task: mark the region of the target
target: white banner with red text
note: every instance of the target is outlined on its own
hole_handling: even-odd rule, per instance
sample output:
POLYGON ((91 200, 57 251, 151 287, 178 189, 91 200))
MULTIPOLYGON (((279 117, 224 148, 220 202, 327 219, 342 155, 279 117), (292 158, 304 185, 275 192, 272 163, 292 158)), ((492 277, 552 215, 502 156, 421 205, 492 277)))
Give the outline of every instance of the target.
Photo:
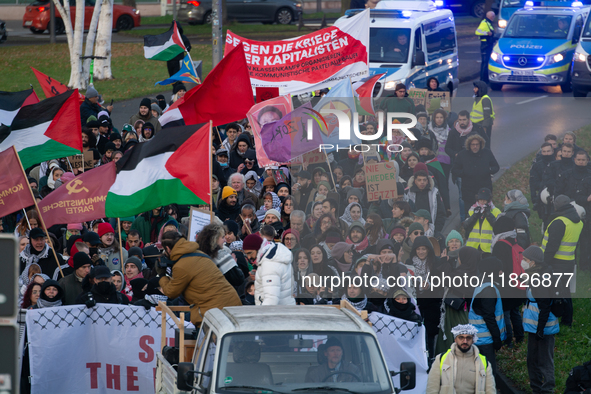
MULTIPOLYGON (((156 354, 159 350, 161 342, 161 314, 153 309, 147 310, 143 307, 106 304, 98 304, 92 308, 80 305, 46 308, 27 311, 26 323, 29 347, 31 382, 31 393, 154 393, 155 389, 156 354)), ((167 345, 174 344, 174 322, 168 317, 167 326, 167 345)))
POLYGON ((257 41, 243 38, 228 30, 226 35, 225 54, 243 43, 252 87, 279 87, 281 95, 305 92, 331 87, 347 77, 356 81, 369 75, 369 9, 349 18, 339 19, 334 25, 299 37, 277 41, 257 41))

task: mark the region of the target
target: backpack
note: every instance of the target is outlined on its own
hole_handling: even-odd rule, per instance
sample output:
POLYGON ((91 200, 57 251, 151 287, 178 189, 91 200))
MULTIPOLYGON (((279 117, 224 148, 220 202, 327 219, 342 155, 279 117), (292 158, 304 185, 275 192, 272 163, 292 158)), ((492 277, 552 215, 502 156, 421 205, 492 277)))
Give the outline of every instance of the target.
MULTIPOLYGON (((505 239, 503 239, 498 242, 503 242, 510 246, 512 251, 512 274, 516 274, 518 279, 521 279, 521 275, 525 273, 525 272, 521 266, 521 262, 523 259, 523 252, 524 250, 518 243, 512 244, 505 239)), ((518 280, 518 285, 516 288, 520 290, 527 290, 520 280, 518 280)))
POLYGON ((557 298, 552 301, 551 308, 551 313, 555 315, 557 317, 562 317, 564 314, 568 301, 566 298, 557 298))
POLYGON ((577 366, 573 368, 570 372, 568 377, 566 381, 566 386, 565 393, 580 393, 584 391, 585 393, 590 392, 586 389, 591 389, 591 361, 585 363, 581 366, 577 366))

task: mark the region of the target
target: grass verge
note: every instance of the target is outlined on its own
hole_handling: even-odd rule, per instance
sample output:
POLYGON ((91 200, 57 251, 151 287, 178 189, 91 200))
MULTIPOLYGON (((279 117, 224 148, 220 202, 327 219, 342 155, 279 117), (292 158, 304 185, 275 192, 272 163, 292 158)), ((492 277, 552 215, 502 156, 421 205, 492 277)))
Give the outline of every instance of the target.
MULTIPOLYGON (((591 299, 589 295, 591 291, 591 275, 587 272, 579 272, 577 276, 577 297, 585 296, 585 298, 573 298, 574 316, 572 328, 562 326, 555 338, 555 369, 556 387, 555 392, 560 393, 564 392, 566 380, 571 369, 591 359, 591 299)), ((501 371, 521 390, 528 393, 532 392, 529 385, 529 378, 527 370, 527 342, 511 349, 503 348, 497 355, 497 362, 501 371)), ((497 207, 502 207, 505 193, 511 189, 520 189, 528 199, 531 207, 529 184, 529 172, 534 155, 531 154, 514 165, 501 176, 494 184, 493 201, 497 207)), ((540 244, 542 237, 542 222, 536 213, 532 212, 529 220, 532 242, 540 244)), ((577 137, 577 144, 588 151, 591 147, 591 124, 576 131, 577 137)))
MULTIPOLYGON (((113 43, 112 48, 112 71, 115 79, 103 81, 95 81, 95 86, 107 102, 111 100, 119 101, 169 90, 170 86, 154 86, 155 82, 160 81, 168 77, 166 62, 146 60, 143 56, 143 43, 113 43)), ((70 66, 68 48, 66 44, 56 44, 39 46, 20 46, 3 48, 0 67, 3 71, 3 76, 0 80, 0 91, 16 91, 28 89, 32 84, 40 98, 44 97, 42 90, 30 67, 34 68, 65 84, 69 82, 70 72, 70 66), (43 57, 38 55, 44 53, 43 57)), ((194 45, 191 53, 194 60, 203 60, 203 77, 212 69, 212 49, 210 45, 194 45)))
MULTIPOLYGON (((164 24, 169 24, 173 21, 172 15, 168 15, 164 16, 142 16, 141 21, 141 26, 164 24)), ((327 19, 334 19, 338 18, 342 15, 337 12, 328 13, 318 12, 312 13, 304 13, 303 16, 304 20, 317 19, 321 19, 325 13, 327 19)), ((183 23, 183 29, 184 27, 189 25, 183 23)))
MULTIPOLYGON (((231 22, 223 27, 224 35, 228 29, 237 34, 247 36, 245 37, 254 36, 267 35, 269 39, 273 39, 293 37, 308 33, 307 29, 299 32, 297 25, 282 25, 272 24, 268 25, 262 24, 244 24, 235 22, 231 22)), ((184 34, 188 36, 197 36, 198 38, 211 39, 212 34, 211 25, 193 25, 183 24, 184 34)), ((119 32, 119 34, 137 37, 142 37, 145 35, 155 35, 160 34, 168 30, 169 26, 164 27, 158 27, 143 29, 136 29, 119 32)))

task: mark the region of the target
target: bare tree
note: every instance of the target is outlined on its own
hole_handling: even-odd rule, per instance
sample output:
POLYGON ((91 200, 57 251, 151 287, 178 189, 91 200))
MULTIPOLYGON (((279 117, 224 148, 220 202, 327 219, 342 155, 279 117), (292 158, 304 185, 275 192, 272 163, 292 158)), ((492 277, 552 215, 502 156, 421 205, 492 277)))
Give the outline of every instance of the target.
POLYGON ((111 43, 113 23, 113 0, 103 0, 102 8, 99 19, 96 41, 95 56, 107 58, 105 59, 96 59, 94 67, 94 77, 98 80, 102 80, 113 79, 111 67, 111 43))
MULTIPOLYGON (((92 56, 93 53, 99 18, 101 12, 102 0, 96 1, 86 41, 84 56, 87 57, 92 56)), ((83 77, 84 89, 88 86, 90 74, 89 75, 89 71, 91 59, 85 59, 83 63, 83 77)))
POLYGON ((77 89, 75 88, 82 89, 86 87, 83 81, 82 75, 82 62, 80 58, 82 56, 83 44, 84 22, 84 0, 76 0, 76 8, 75 29, 72 28, 70 13, 70 9, 69 0, 65 0, 63 5, 57 0, 53 0, 57 9, 62 16, 62 20, 66 31, 66 36, 69 48, 71 71, 70 79, 68 85, 70 88, 77 89))

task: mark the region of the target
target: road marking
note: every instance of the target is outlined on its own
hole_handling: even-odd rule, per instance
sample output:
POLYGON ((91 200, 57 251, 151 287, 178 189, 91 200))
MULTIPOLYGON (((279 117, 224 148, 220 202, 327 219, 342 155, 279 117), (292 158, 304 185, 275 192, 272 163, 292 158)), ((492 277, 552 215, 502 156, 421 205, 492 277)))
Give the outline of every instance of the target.
POLYGON ((546 95, 542 96, 530 99, 516 103, 518 105, 524 104, 537 100, 542 99, 547 97, 549 96, 546 95))

